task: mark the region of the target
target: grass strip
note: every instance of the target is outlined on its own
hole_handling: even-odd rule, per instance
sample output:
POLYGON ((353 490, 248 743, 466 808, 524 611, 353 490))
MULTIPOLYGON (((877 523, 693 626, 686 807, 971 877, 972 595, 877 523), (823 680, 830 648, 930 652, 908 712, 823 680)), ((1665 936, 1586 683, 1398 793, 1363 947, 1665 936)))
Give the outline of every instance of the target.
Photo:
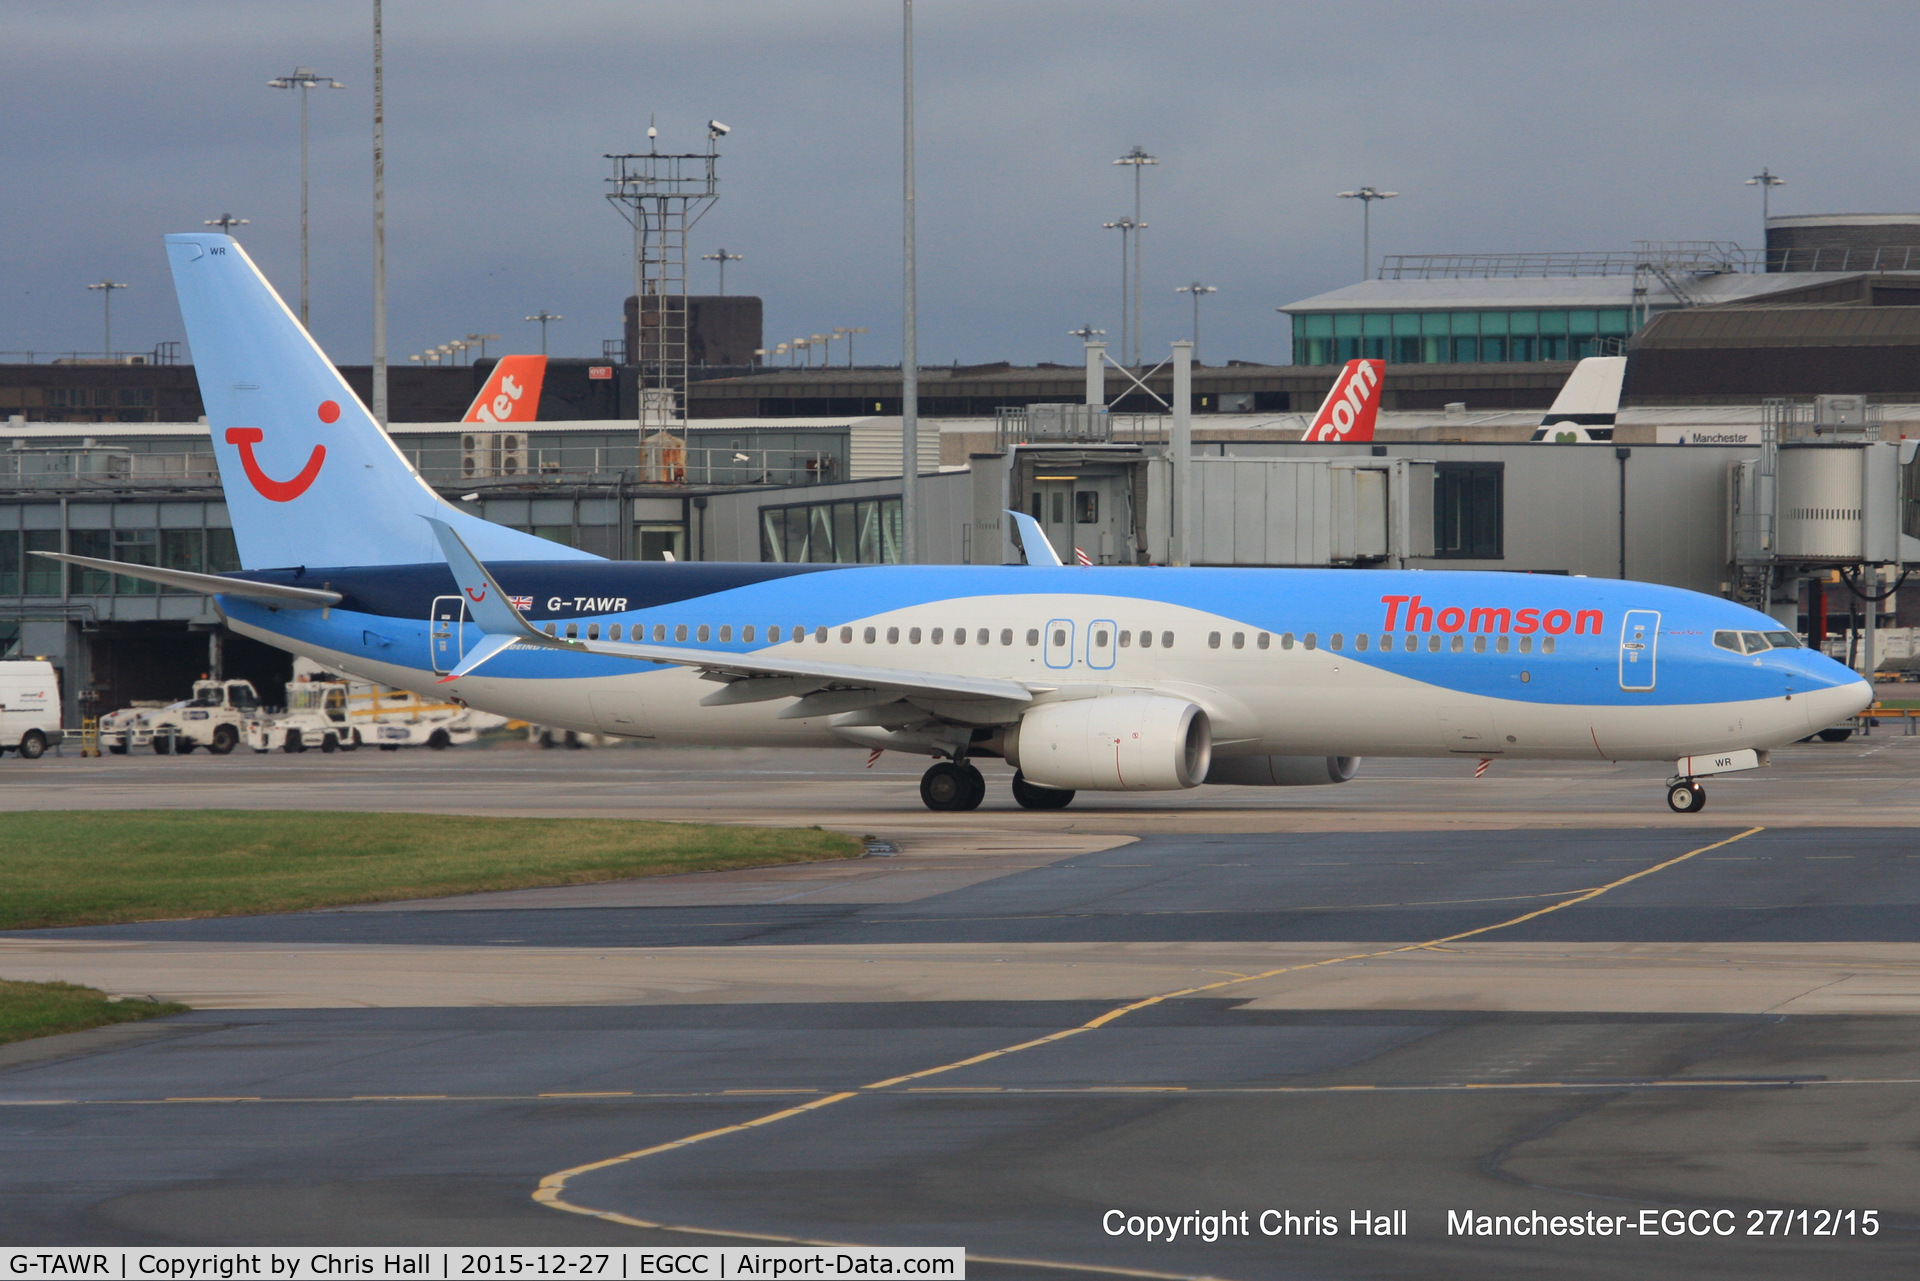
POLYGON ((528 819, 397 813, 187 810, 13 812, 4 817, 6 839, 0 843, 0 930, 285 912, 325 907, 854 857, 863 849, 854 837, 812 829, 794 830, 599 819, 528 819))
POLYGON ((17 982, 0 979, 0 1044, 185 1012, 189 1007, 171 1002, 131 999, 114 1002, 105 993, 92 988, 59 982, 17 982))

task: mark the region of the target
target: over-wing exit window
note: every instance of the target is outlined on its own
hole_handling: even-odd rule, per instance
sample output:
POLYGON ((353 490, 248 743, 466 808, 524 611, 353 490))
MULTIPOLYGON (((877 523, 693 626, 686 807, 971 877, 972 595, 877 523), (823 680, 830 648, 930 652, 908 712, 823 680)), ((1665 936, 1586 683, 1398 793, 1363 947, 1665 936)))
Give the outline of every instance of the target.
POLYGON ((1434 508, 1436 558, 1482 559, 1503 559, 1503 463, 1448 463, 1436 463, 1434 508))

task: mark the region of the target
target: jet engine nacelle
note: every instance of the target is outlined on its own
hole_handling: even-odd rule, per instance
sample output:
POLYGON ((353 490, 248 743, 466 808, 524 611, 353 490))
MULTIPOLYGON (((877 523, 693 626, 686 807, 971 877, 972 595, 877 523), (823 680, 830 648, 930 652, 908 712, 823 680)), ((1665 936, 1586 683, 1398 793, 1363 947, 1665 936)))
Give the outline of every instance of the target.
POLYGON ((1211 760, 1211 727, 1205 711, 1183 699, 1146 695, 1114 695, 1042 704, 1026 713, 1009 738, 1007 757, 1032 783, 1057 789, 1146 791, 1193 788, 1206 778, 1211 760))
POLYGON ((1228 784, 1254 786, 1313 786, 1343 783, 1355 777, 1361 758, 1337 756, 1249 756, 1213 760, 1204 781, 1211 784, 1228 784))

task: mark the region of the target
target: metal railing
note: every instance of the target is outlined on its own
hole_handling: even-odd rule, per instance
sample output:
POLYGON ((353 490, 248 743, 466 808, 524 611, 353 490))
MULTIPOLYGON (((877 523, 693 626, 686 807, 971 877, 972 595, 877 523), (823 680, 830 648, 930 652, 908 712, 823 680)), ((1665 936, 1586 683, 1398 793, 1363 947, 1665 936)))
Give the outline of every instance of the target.
POLYGON ((202 452, 166 453, 137 453, 117 448, 83 448, 0 450, 0 484, 18 488, 108 488, 134 484, 218 483, 219 475, 214 455, 202 452))
POLYGON ((1070 403, 997 408, 995 412, 996 450, 1001 453, 1018 444, 1146 444, 1162 442, 1168 438, 1168 415, 1149 413, 1113 413, 1105 407, 1070 403))
POLYGON ((1711 274, 1781 272, 1883 272, 1920 270, 1920 246, 1847 247, 1840 246, 1746 249, 1734 242, 1682 241, 1674 242, 1642 242, 1639 249, 1623 251, 1387 255, 1381 260, 1380 279, 1539 278, 1631 275, 1656 268, 1672 273, 1711 274))

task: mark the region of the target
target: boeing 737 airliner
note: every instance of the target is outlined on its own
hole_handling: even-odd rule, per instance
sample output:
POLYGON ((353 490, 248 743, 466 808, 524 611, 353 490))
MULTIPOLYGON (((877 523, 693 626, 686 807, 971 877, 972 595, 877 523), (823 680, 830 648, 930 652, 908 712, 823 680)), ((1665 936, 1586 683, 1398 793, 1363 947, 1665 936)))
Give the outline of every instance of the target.
MULTIPOLYGON (((1770 617, 1718 598, 1633 582, 1480 572, 647 563, 609 561, 483 520, 440 499, 405 460, 234 240, 192 233, 166 239, 243 566, 239 574, 208 575, 65 556, 57 558, 213 595, 233 630, 388 686, 438 686, 473 707, 555 726, 661 742, 878 748, 935 757, 920 790, 931 809, 972 809, 986 789, 970 758, 1002 757, 1015 767, 1013 797, 1029 809, 1065 806, 1077 791, 1174 791, 1208 783, 1278 786, 1345 782, 1363 755, 1674 762, 1668 804, 1685 812, 1703 807, 1702 776, 1764 765, 1767 751, 1863 710, 1872 692, 1854 672, 1800 646, 1770 617)), ((1030 560, 1051 558, 1039 528, 1016 514, 1030 560)))

